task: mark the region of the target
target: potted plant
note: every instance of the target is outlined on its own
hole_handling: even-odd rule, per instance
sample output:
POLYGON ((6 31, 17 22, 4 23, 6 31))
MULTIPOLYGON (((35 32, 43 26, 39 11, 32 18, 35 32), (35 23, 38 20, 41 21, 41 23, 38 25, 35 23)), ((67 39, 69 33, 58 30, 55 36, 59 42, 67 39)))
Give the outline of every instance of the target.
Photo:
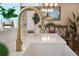
POLYGON ((2 43, 0 43, 0 56, 8 56, 9 55, 9 51, 7 47, 2 43))
POLYGON ((68 23, 69 21, 68 26, 68 34, 69 32, 72 36, 73 40, 73 48, 75 48, 74 44, 76 43, 76 40, 78 40, 79 33, 78 33, 79 21, 79 16, 76 16, 74 12, 73 14, 72 12, 73 18, 74 19, 68 18, 68 23))
POLYGON ((36 12, 33 17, 32 16, 35 26, 35 33, 37 29, 36 30, 37 27, 38 22, 39 24, 40 19, 38 14, 36 12))
POLYGON ((14 13, 16 10, 13 6, 13 8, 5 9, 4 7, 0 6, 0 14, 4 17, 2 18, 6 19, 5 24, 10 24, 14 21, 9 20, 12 18, 14 18, 18 16, 18 15, 14 13))
POLYGON ((38 14, 36 12, 33 17, 33 20, 35 25, 39 23, 40 19, 38 14))
POLYGON ((45 29, 48 28, 49 29, 49 33, 53 33, 54 31, 53 29, 51 32, 51 27, 54 27, 54 24, 52 23, 48 23, 45 25, 45 29))
POLYGON ((72 33, 75 37, 76 37, 78 33, 77 34, 79 23, 79 16, 76 17, 74 12, 73 14, 72 12, 73 18, 74 19, 68 18, 69 23, 68 26, 68 32, 72 33))

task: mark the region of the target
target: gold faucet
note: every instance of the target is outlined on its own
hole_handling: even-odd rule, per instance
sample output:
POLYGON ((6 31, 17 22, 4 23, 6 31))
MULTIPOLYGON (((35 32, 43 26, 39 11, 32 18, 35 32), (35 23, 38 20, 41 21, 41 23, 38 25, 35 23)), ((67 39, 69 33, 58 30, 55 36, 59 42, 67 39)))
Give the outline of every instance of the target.
POLYGON ((36 12, 39 16, 42 27, 42 32, 44 32, 44 25, 43 21, 42 12, 38 9, 34 7, 24 7, 21 11, 18 17, 18 28, 17 33, 16 46, 16 51, 22 51, 22 45, 21 32, 21 16, 23 12, 28 10, 32 10, 36 11, 36 12))

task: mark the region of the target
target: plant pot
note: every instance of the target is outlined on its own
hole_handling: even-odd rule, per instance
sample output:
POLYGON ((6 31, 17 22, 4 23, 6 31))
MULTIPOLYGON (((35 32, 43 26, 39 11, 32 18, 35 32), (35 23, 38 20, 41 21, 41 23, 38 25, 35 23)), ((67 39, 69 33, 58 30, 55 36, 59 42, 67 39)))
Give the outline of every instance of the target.
POLYGON ((9 26, 14 27, 14 23, 13 20, 5 20, 7 21, 3 22, 3 28, 5 26, 9 26))
POLYGON ((13 21, 11 20, 7 20, 3 23, 8 24, 12 24, 13 21))
POLYGON ((40 32, 40 31, 37 24, 36 23, 34 31, 35 35, 39 34, 40 32))
POLYGON ((5 44, 1 43, 0 44, 0 56, 8 56, 9 55, 9 51, 5 44))

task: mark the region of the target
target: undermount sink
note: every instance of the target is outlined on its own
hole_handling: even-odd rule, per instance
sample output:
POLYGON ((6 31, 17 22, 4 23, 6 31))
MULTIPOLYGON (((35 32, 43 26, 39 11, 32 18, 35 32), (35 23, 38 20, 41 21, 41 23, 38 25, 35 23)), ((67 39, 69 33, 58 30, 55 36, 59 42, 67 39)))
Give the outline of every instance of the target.
POLYGON ((66 45, 57 44, 51 43, 34 43, 30 44, 30 45, 26 50, 23 55, 26 56, 78 56, 66 45))

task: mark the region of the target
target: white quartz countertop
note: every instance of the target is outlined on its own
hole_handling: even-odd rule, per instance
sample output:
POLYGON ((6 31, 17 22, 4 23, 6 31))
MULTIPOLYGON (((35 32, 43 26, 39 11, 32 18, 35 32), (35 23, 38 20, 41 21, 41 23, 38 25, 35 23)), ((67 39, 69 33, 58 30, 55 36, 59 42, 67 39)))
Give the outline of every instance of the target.
POLYGON ((54 33, 55 34, 36 34, 38 35, 31 34, 27 34, 26 39, 22 40, 25 42, 38 43, 62 43, 66 44, 65 40, 61 38, 58 34, 54 33))

